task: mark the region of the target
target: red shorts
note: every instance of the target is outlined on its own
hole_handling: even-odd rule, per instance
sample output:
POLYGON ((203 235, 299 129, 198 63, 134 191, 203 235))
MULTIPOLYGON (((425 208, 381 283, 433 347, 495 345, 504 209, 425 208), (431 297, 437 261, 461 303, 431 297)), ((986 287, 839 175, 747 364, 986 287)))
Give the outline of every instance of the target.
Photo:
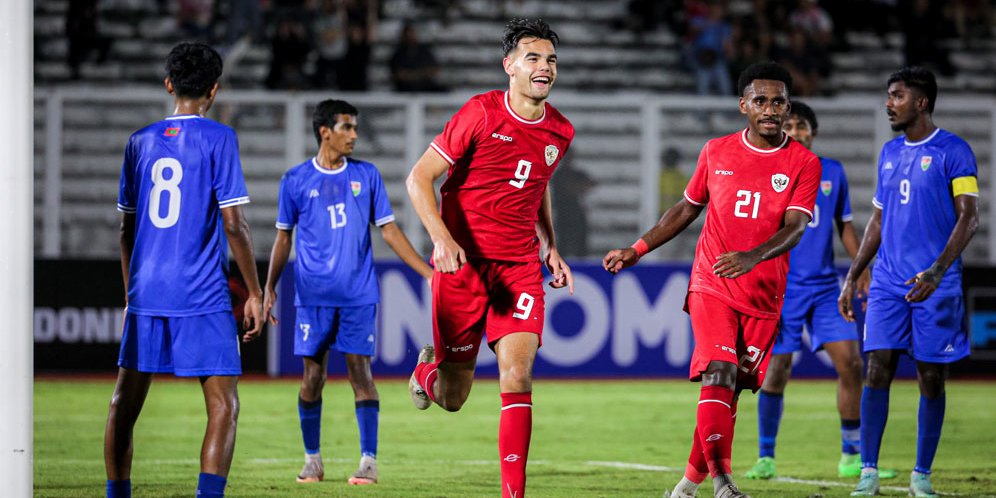
POLYGON ((762 385, 770 356, 769 353, 777 333, 778 319, 766 319, 754 317, 735 310, 719 299, 710 295, 698 292, 689 292, 687 299, 687 308, 691 318, 695 346, 691 362, 689 378, 693 381, 699 380, 711 361, 722 361, 737 364, 739 369, 737 383, 739 387, 757 391, 762 385))
POLYGON ((511 333, 526 332, 542 335, 545 313, 543 278, 539 262, 514 262, 490 260, 472 260, 454 274, 434 272, 431 286, 435 353, 437 361, 464 362, 476 359, 482 337, 486 332, 488 344, 492 345, 502 337, 511 333))

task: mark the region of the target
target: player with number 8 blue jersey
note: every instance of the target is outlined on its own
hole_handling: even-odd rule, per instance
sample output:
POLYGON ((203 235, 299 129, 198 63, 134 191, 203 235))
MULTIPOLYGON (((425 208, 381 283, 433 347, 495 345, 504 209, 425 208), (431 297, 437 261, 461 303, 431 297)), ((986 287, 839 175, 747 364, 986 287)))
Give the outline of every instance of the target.
POLYGON ((245 343, 258 337, 263 325, 262 300, 249 231, 240 206, 249 201, 242 173, 236 136, 232 129, 203 117, 214 102, 222 69, 221 55, 205 44, 181 43, 172 49, 166 61, 165 89, 176 98, 174 114, 131 135, 125 151, 117 206, 122 215, 120 244, 127 308, 122 334, 118 378, 109 410, 104 449, 108 498, 131 498, 132 433, 155 373, 171 373, 184 377, 199 377, 205 402, 208 421, 202 447, 197 494, 199 498, 223 498, 232 459, 239 407, 237 384, 241 369, 239 334, 228 289, 228 245, 232 250, 249 292, 244 308, 245 343))
POLYGON ((231 128, 199 115, 177 115, 143 128, 131 136, 126 149, 122 171, 118 207, 121 212, 136 214, 135 242, 128 288, 128 309, 131 314, 163 316, 190 316, 231 310, 227 277, 227 244, 223 231, 220 209, 247 203, 249 199, 240 164, 236 134, 231 128))

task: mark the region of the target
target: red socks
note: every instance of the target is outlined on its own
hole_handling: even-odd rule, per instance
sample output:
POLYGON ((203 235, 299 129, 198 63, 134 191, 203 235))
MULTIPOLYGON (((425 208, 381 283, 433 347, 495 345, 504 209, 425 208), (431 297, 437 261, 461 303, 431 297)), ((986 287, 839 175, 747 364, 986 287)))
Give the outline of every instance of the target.
POLYGON ((687 466, 684 475, 685 478, 694 483, 701 484, 709 474, 709 469, 706 462, 702 447, 697 426, 693 434, 693 442, 687 466))
POLYGON ((415 368, 414 373, 416 379, 425 391, 430 400, 435 402, 436 400, 433 388, 438 374, 438 363, 418 363, 415 368))
POLYGON ((532 409, 531 392, 524 393, 501 393, 502 407, 500 419, 498 443, 502 483, 502 498, 523 498, 526 479, 526 464, 531 434, 532 416, 532 409))
POLYGON ((732 405, 734 390, 719 386, 703 386, 701 390, 697 413, 697 432, 709 472, 712 478, 722 474, 732 474, 731 461, 733 430, 732 405))

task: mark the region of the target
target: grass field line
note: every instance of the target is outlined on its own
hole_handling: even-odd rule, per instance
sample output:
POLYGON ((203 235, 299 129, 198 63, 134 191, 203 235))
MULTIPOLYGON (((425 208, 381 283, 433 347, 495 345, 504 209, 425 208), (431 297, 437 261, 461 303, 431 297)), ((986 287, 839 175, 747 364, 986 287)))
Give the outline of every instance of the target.
MULTIPOLYGON (((672 473, 677 472, 684 472, 684 469, 669 467, 636 463, 605 461, 585 461, 586 465, 626 469, 672 473)), ((855 484, 834 481, 812 480, 801 479, 782 476, 784 477, 775 477, 772 481, 796 484, 833 487, 853 487, 855 484)), ((884 490, 904 492, 908 491, 908 487, 890 486, 880 486, 884 490)), ((961 496, 956 493, 943 493, 944 496, 961 496)))

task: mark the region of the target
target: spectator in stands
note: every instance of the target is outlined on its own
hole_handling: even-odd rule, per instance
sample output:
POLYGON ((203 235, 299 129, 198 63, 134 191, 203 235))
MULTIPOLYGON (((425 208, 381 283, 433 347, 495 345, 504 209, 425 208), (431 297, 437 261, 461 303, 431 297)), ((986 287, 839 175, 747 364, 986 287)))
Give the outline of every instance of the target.
POLYGON ((403 26, 401 39, 390 61, 391 78, 396 92, 441 92, 448 90, 437 81, 439 66, 430 45, 419 42, 414 24, 407 22, 403 26))
MULTIPOLYGON (((347 22, 347 45, 345 54, 340 67, 345 68, 337 73, 336 78, 338 86, 341 90, 352 91, 368 91, 368 69, 371 59, 372 47, 376 37, 379 14, 379 4, 377 0, 346 0, 347 22)), ((371 132, 375 129, 368 126, 367 131, 371 132)), ((371 137, 372 142, 376 145, 376 139, 371 137)))
POLYGON ((829 64, 828 58, 828 52, 818 50, 809 41, 803 32, 799 29, 795 29, 790 32, 787 47, 776 52, 775 60, 791 73, 793 80, 792 92, 794 96, 804 97, 821 95, 823 89, 821 69, 829 64))
POLYGON ((674 147, 668 147, 663 153, 661 157, 661 167, 659 181, 659 209, 661 214, 683 199, 684 190, 688 182, 689 178, 682 170, 680 166, 681 156, 680 151, 674 147))
POLYGON ((934 0, 911 0, 903 6, 900 13, 905 39, 904 49, 905 65, 910 66, 921 65, 937 71, 944 76, 953 76, 956 71, 950 60, 948 51, 942 42, 943 34, 943 7, 942 2, 934 0))
POLYGON ((951 3, 953 21, 964 48, 971 49, 975 41, 992 39, 992 7, 989 0, 957 0, 951 3))
POLYGON ((789 15, 789 22, 790 28, 802 31, 808 40, 810 44, 826 50, 832 42, 833 22, 828 13, 820 6, 816 0, 799 0, 797 8, 789 15))
POLYGON ((308 87, 308 80, 305 75, 304 65, 312 50, 311 38, 307 27, 299 17, 285 14, 277 20, 275 31, 271 40, 271 58, 269 72, 264 85, 270 89, 304 89, 308 87))
POLYGON ((260 29, 263 25, 262 16, 262 12, 260 6, 260 0, 228 0, 228 16, 226 26, 226 46, 231 47, 244 37, 253 37, 260 29))
POLYGON ((91 52, 96 51, 98 55, 97 59, 98 63, 106 62, 111 43, 111 39, 100 34, 98 27, 98 0, 71 0, 67 8, 65 29, 68 42, 68 57, 67 61, 71 74, 71 78, 75 80, 80 78, 80 67, 83 61, 91 52))
POLYGON ((317 89, 331 88, 340 72, 349 70, 349 66, 342 65, 347 49, 347 15, 345 2, 341 0, 322 0, 318 10, 314 17, 313 30, 316 36, 316 48, 317 56, 313 78, 313 86, 317 89))
POLYGON ((574 167, 565 157, 558 166, 551 180, 551 192, 553 205, 554 223, 557 228, 557 247, 563 257, 585 257, 590 255, 587 238, 588 230, 588 222, 587 211, 584 205, 584 197, 596 184, 587 173, 574 167))
POLYGON ((691 41, 685 48, 687 62, 694 73, 696 80, 696 92, 701 95, 732 95, 732 83, 728 71, 727 60, 732 51, 731 41, 732 29, 730 25, 725 19, 724 5, 718 0, 712 0, 708 5, 707 14, 697 16, 689 20, 688 29, 688 37, 691 41))
POLYGON ((177 15, 177 22, 180 29, 185 37, 203 41, 210 41, 212 34, 212 16, 214 4, 214 0, 179 0, 177 15))

